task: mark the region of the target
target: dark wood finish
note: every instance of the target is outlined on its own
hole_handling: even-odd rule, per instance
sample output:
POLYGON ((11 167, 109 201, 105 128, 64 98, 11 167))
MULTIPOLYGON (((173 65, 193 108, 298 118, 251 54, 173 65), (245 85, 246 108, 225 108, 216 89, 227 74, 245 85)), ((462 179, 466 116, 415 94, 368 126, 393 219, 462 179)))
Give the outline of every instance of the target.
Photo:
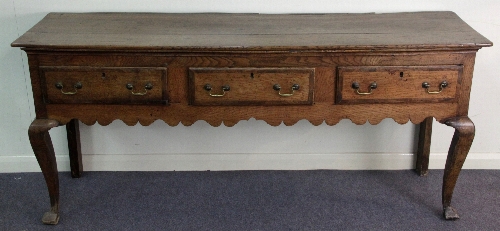
POLYGON ((446 121, 445 124, 456 129, 453 136, 447 158, 443 179, 442 197, 443 211, 445 219, 458 219, 459 217, 457 212, 451 205, 451 201, 455 185, 462 167, 473 141, 475 134, 475 127, 472 121, 467 117, 455 117, 446 121))
POLYGON ((80 138, 79 123, 77 119, 72 119, 66 126, 68 144, 71 174, 73 178, 80 178, 83 171, 83 168, 81 148, 80 138))
POLYGON ((171 104, 167 107, 153 105, 149 106, 143 105, 76 105, 72 106, 56 104, 47 105, 48 110, 51 111, 51 117, 63 123, 67 123, 73 118, 77 118, 87 125, 92 125, 97 122, 102 125, 107 125, 117 119, 121 120, 126 124, 132 126, 137 124, 148 125, 161 118, 164 122, 172 126, 182 124, 188 126, 199 120, 203 120, 214 126, 218 126, 222 123, 226 126, 233 126, 239 121, 253 118, 264 121, 273 126, 277 126, 281 124, 292 125, 305 118, 314 125, 318 125, 324 122, 329 125, 334 125, 346 118, 359 125, 369 122, 374 125, 379 123, 386 118, 391 118, 400 125, 410 122, 417 124, 421 123, 424 119, 430 116, 443 120, 456 114, 457 106, 443 103, 421 104, 414 104, 410 105, 398 104, 394 105, 382 104, 376 107, 369 104, 349 105, 333 105, 329 103, 320 103, 316 102, 313 106, 303 105, 277 106, 271 110, 270 106, 246 106, 242 107, 216 106, 194 106, 175 104, 171 104), (370 117, 365 116, 367 112, 371 113, 370 117), (409 115, 409 111, 415 112, 409 115))
POLYGON ((42 81, 46 83, 45 94, 45 103, 85 103, 108 104, 136 104, 159 103, 166 102, 166 98, 162 95, 166 82, 166 68, 146 68, 124 67, 120 68, 112 67, 102 67, 98 68, 90 67, 70 67, 61 66, 57 67, 40 67, 42 74, 42 81), (76 89, 72 86, 76 83, 81 83, 82 89, 76 89), (145 86, 148 83, 152 84, 153 88, 146 91, 145 86), (132 91, 126 88, 126 84, 133 84, 132 91), (56 88, 57 83, 63 84, 63 89, 56 88), (145 95, 133 95, 132 92, 137 93, 145 93, 145 95), (77 94, 65 94, 61 91, 68 92, 73 92, 77 94))
POLYGON ((89 14, 59 13, 48 14, 42 21, 13 43, 14 46, 48 49, 91 49, 113 50, 120 49, 149 51, 154 50, 169 51, 191 49, 216 51, 257 50, 289 51, 306 50, 332 50, 336 51, 349 50, 396 49, 406 51, 410 49, 447 49, 475 49, 479 46, 490 46, 491 42, 473 30, 453 12, 415 12, 417 13, 363 14, 298 14, 292 15, 280 14, 276 15, 268 14, 165 14, 143 13, 93 13, 89 14))
POLYGON ((343 104, 360 103, 386 103, 409 102, 456 102, 457 88, 459 88, 461 78, 462 66, 414 66, 410 67, 394 66, 359 66, 339 67, 338 74, 339 75, 337 89, 337 103, 343 104), (377 88, 373 90, 371 95, 360 95, 350 86, 355 82, 360 84, 360 92, 368 92, 371 83, 377 83, 377 88), (430 84, 430 91, 435 91, 439 90, 439 86, 443 81, 447 81, 448 85, 440 94, 429 94, 421 85, 425 82, 430 84))
POLYGON ((180 124, 188 126, 203 119, 213 126, 232 126, 242 120, 253 118, 264 121, 273 126, 294 124, 300 120, 306 119, 314 125, 323 124, 334 125, 344 118, 358 124, 377 124, 387 117, 398 123, 421 123, 417 170, 422 176, 427 172, 432 118, 455 127, 457 131, 451 146, 443 181, 443 203, 446 218, 456 218, 450 203, 455 182, 472 140, 467 115, 476 51, 483 47, 492 46, 491 42, 476 32, 452 12, 419 12, 386 14, 334 14, 290 15, 230 14, 77 13, 51 13, 11 45, 21 47, 27 52, 36 114, 36 119, 30 130, 32 145, 46 179, 53 208, 44 223, 57 223, 57 169, 48 131, 53 126, 67 124, 72 174, 76 178, 82 173, 81 155, 77 120, 88 125, 96 123, 107 125, 118 119, 129 125, 148 125, 159 119, 173 126, 180 124), (376 80, 378 87, 372 95, 358 96, 350 86, 353 81, 359 81, 360 90, 376 80), (220 87, 229 82, 231 89, 224 97, 210 97, 204 87, 207 83, 212 85, 215 94, 220 94, 220 87), (281 97, 273 88, 273 84, 281 84, 283 94, 290 93, 293 83, 297 83, 301 86, 291 97, 281 97), (431 91, 436 91, 444 79, 449 84, 440 94, 430 94, 421 86, 424 81, 429 82, 431 91), (82 82, 82 87, 76 94, 65 95, 55 85, 60 82, 64 85, 63 91, 71 91, 75 82, 82 82), (150 81, 154 87, 143 96, 132 95, 125 85, 130 82, 135 93, 145 91, 145 84, 150 81))
POLYGON ((426 176, 428 173, 429 159, 430 153, 431 139, 432 131, 433 117, 427 117, 424 121, 420 123, 419 130, 418 150, 417 151, 416 169, 417 173, 421 176, 426 176))
POLYGON ((43 215, 42 222, 46 224, 57 224, 59 220, 59 186, 58 173, 54 150, 53 147, 49 132, 48 132, 51 128, 59 126, 58 121, 47 119, 35 119, 30 126, 28 130, 29 139, 35 155, 39 164, 45 179, 49 193, 51 209, 43 215))
MULTIPOLYGON (((361 52, 356 54, 346 53, 339 54, 323 53, 295 53, 286 55, 261 53, 255 54, 213 54, 209 56, 200 54, 176 56, 178 53, 173 54, 167 53, 158 54, 144 53, 135 54, 123 53, 118 54, 112 53, 108 56, 99 55, 90 52, 54 53, 48 53, 40 51, 27 51, 31 53, 37 53, 37 62, 44 66, 57 65, 64 63, 69 66, 90 66, 94 64, 101 66, 149 66, 158 65, 163 66, 168 63, 168 83, 166 89, 171 103, 168 107, 151 105, 147 107, 140 106, 132 107, 125 106, 121 107, 111 106, 104 107, 94 104, 83 105, 61 104, 41 104, 43 109, 49 108, 50 118, 55 118, 63 124, 69 122, 70 119, 77 118, 86 124, 94 124, 96 121, 104 125, 116 119, 120 119, 128 124, 133 125, 139 122, 144 125, 151 124, 154 120, 161 119, 171 125, 183 124, 188 125, 200 120, 205 120, 214 126, 222 124, 231 125, 239 121, 254 117, 264 120, 270 124, 279 125, 282 121, 286 124, 293 124, 302 119, 306 119, 315 125, 324 122, 331 125, 338 123, 342 119, 350 119, 357 124, 371 123, 376 124, 385 118, 392 118, 399 123, 405 123, 410 120, 417 124, 427 117, 433 116, 439 121, 455 116, 462 103, 443 103, 437 104, 433 103, 411 104, 347 105, 338 105, 334 103, 336 87, 336 68, 339 64, 361 66, 370 64, 378 66, 399 66, 403 65, 416 66, 431 66, 439 63, 444 65, 463 64, 464 70, 469 69, 475 51, 445 52, 429 52, 412 55, 405 53, 397 53, 377 54, 361 52), (281 111, 281 107, 271 110, 267 107, 259 109, 240 107, 231 108, 231 113, 222 115, 212 112, 215 108, 211 107, 203 108, 185 107, 189 104, 188 89, 188 68, 196 65, 212 67, 278 67, 309 66, 315 68, 314 100, 314 107, 293 107, 293 112, 286 112, 286 117, 281 111), (249 115, 249 110, 255 111, 255 116, 249 115), (215 116, 207 117, 210 113, 215 116)), ((462 93, 468 96, 468 90, 462 82, 458 99, 462 93)), ((473 73, 468 72, 467 79, 473 73)))
POLYGON ((191 105, 276 105, 313 104, 314 80, 314 68, 189 68, 189 96, 191 105), (222 94, 221 87, 225 85, 230 86, 230 91, 226 92, 223 97, 214 97, 210 96, 208 91, 204 89, 205 84, 209 84, 213 87, 212 94, 222 94), (286 94, 292 92, 291 87, 295 84, 299 84, 299 89, 294 92, 293 96, 285 97, 279 95, 277 91, 273 89, 274 84, 279 84, 282 88, 281 93, 286 94))

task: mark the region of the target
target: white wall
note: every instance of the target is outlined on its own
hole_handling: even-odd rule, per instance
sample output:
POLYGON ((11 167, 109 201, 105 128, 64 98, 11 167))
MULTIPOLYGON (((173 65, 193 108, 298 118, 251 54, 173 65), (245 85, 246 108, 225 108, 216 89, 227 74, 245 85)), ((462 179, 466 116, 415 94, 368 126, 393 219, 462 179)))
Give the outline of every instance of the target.
MULTIPOLYGON (((398 125, 391 119, 387 119, 377 126, 366 125, 358 126, 344 120, 336 126, 313 126, 304 120, 292 127, 272 127, 261 121, 244 121, 231 128, 223 127, 214 128, 204 122, 198 122, 190 127, 169 127, 160 120, 147 127, 136 126, 128 127, 118 120, 106 127, 81 125, 84 170, 208 170, 267 169, 413 169, 416 126, 410 124, 398 125)), ((28 72, 26 55, 17 48, 11 48, 10 43, 50 12, 132 11, 137 12, 247 12, 270 13, 380 12, 423 11, 454 11, 479 32, 494 42, 500 40, 500 0, 413 0, 409 1, 387 0, 380 1, 366 0, 337 1, 321 0, 310 1, 288 0, 265 1, 261 0, 240 0, 236 1, 176 0, 167 1, 153 0, 122 0, 118 1, 90 0, 75 0, 71 1, 55 0, 34 1, 26 0, 0 0, 0 172, 40 171, 32 152, 27 136, 27 128, 35 115, 28 72)), ((477 57, 471 97, 470 116, 476 126, 476 137, 464 168, 500 168, 500 120, 500 79, 500 45, 480 50, 477 57)), ((434 123, 431 153, 431 168, 443 168, 445 157, 453 131, 450 127, 434 123)), ((60 170, 69 170, 64 127, 51 130, 60 170)))

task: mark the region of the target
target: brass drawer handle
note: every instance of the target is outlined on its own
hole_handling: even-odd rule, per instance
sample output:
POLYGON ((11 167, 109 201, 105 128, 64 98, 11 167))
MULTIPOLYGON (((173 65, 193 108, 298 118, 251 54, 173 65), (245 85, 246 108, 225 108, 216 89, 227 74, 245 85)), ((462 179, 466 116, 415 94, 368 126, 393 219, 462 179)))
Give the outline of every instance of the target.
POLYGON ((220 97, 224 96, 227 91, 230 91, 230 87, 229 85, 225 85, 221 87, 222 91, 222 94, 213 94, 212 91, 212 86, 210 84, 206 84, 204 87, 205 90, 208 91, 209 95, 212 97, 220 97))
POLYGON ((369 92, 360 92, 359 90, 360 86, 358 82, 353 82, 351 86, 352 88, 356 90, 355 92, 359 95, 369 95, 373 93, 373 90, 377 88, 377 84, 376 82, 372 82, 369 87, 369 92))
POLYGON ((135 92, 133 91, 134 87, 133 84, 129 83, 127 83, 126 86, 127 89, 130 90, 131 94, 134 95, 140 96, 148 94, 147 93, 149 89, 150 91, 153 87, 154 86, 150 83, 147 83, 144 87, 145 91, 143 92, 135 92))
POLYGON ((57 82, 55 85, 56 88, 60 90, 62 94, 69 95, 73 95, 77 93, 78 89, 81 89, 82 88, 82 84, 79 82, 75 83, 73 87, 74 87, 74 91, 72 92, 66 92, 63 90, 64 86, 63 86, 62 82, 57 82))
POLYGON ((275 84, 273 87, 274 90, 278 91, 278 93, 280 96, 287 97, 293 96, 296 90, 299 90, 300 88, 299 84, 293 84, 291 88, 292 90, 292 92, 290 93, 281 93, 281 86, 279 84, 275 84))
POLYGON ((422 87, 425 88, 427 93, 430 94, 438 94, 442 92, 444 88, 446 88, 448 86, 448 82, 446 81, 442 81, 439 86, 439 91, 429 91, 430 85, 428 82, 424 82, 422 83, 422 87))

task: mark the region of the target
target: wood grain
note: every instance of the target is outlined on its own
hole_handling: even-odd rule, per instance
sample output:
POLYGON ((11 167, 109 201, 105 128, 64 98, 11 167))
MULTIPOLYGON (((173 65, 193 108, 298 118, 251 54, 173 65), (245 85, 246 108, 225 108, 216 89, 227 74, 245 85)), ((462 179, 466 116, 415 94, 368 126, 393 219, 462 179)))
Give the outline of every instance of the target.
POLYGON ((416 163, 416 172, 421 176, 426 176, 428 173, 429 159, 430 153, 431 139, 432 131, 433 117, 427 117, 420 125, 419 132, 418 149, 416 154, 417 158, 416 163))
POLYGON ((46 212, 41 221, 46 224, 57 224, 59 220, 59 187, 58 172, 54 150, 50 136, 49 131, 51 128, 59 126, 58 122, 54 120, 42 119, 35 119, 31 124, 28 130, 29 139, 34 152, 43 174, 46 182, 49 194, 51 207, 50 211, 46 212))
POLYGON ((297 14, 293 15, 281 14, 277 15, 267 14, 165 14, 143 13, 50 13, 43 20, 14 42, 12 46, 32 48, 114 50, 118 49, 139 50, 174 50, 197 49, 208 51, 219 50, 358 50, 385 49, 458 49, 491 46, 491 42, 473 30, 453 12, 413 12, 415 13, 363 14, 297 14))
MULTIPOLYGON (((104 56, 93 53, 87 53, 77 52, 74 57, 67 54, 56 55, 50 54, 36 56, 45 67, 67 63, 71 66, 75 65, 90 66, 95 63, 100 67, 128 68, 132 65, 136 67, 156 65, 163 66, 168 66, 168 83, 164 83, 168 96, 171 101, 170 108, 158 107, 119 107, 112 105, 93 109, 79 104, 65 104, 55 107, 49 106, 48 110, 49 118, 57 118, 61 123, 65 123, 71 119, 79 119, 88 125, 97 122, 101 124, 108 124, 117 119, 121 119, 128 124, 149 124, 158 119, 163 120, 172 125, 182 124, 189 125, 199 120, 209 121, 210 124, 219 126, 223 123, 230 126, 235 124, 240 120, 245 120, 257 116, 261 119, 273 125, 277 125, 281 123, 292 124, 301 119, 306 119, 317 125, 325 121, 329 124, 335 124, 344 119, 349 119, 358 124, 369 122, 375 124, 384 118, 393 117, 400 123, 406 123, 411 119, 413 123, 418 123, 427 117, 432 116, 441 121, 446 118, 456 116, 457 106, 453 100, 449 103, 441 104, 441 108, 429 108, 429 104, 420 104, 427 101, 413 101, 414 105, 405 112, 400 105, 387 104, 378 108, 374 106, 361 106, 359 109, 335 106, 335 92, 339 92, 336 85, 337 67, 374 65, 382 69, 386 64, 389 69, 395 66, 405 71, 415 68, 420 71, 443 70, 442 66, 436 70, 436 64, 441 64, 458 73, 455 77, 470 78, 465 72, 461 76, 459 69, 464 68, 469 68, 470 52, 458 52, 444 53, 440 52, 373 54, 366 53, 337 55, 320 57, 315 53, 308 53, 306 57, 299 54, 284 55, 280 54, 248 55, 244 54, 216 54, 197 56, 177 56, 173 54, 155 54, 153 60, 148 53, 129 54, 131 53, 115 53, 109 56, 104 56), (214 108, 210 109, 197 108, 193 106, 189 107, 189 68, 213 68, 241 70, 246 69, 250 70, 261 69, 265 70, 271 66, 277 68, 293 68, 306 66, 315 69, 314 88, 314 104, 309 107, 296 107, 293 115, 286 115, 281 112, 283 108, 267 107, 260 109, 253 107, 245 108, 219 108, 215 109, 228 114, 213 113, 214 108), (99 112, 94 115, 85 115, 84 110, 99 112), (386 111, 380 114, 376 112, 382 108, 386 111), (249 111, 255 112, 256 116, 248 115, 249 111), (61 111, 68 113, 64 117, 61 111), (213 119, 207 116, 213 114, 213 119)), ((421 87, 421 83, 417 81, 418 86, 414 86, 416 92, 427 97, 425 91, 421 87)), ((463 89, 454 83, 456 91, 462 93, 463 89)), ((402 101, 388 102, 397 103, 402 101)))
POLYGON ((81 149, 80 136, 79 124, 78 120, 74 119, 67 123, 66 126, 68 145, 71 174, 72 178, 80 178, 83 172, 83 166, 81 149))
POLYGON ((467 116, 476 51, 483 47, 492 46, 491 42, 475 31, 452 12, 415 12, 382 14, 316 14, 294 15, 226 14, 92 13, 50 13, 40 22, 11 44, 15 47, 22 47, 27 53, 36 114, 36 118, 29 129, 30 141, 47 183, 51 200, 51 211, 44 216, 43 223, 56 224, 59 217, 59 198, 57 165, 48 130, 55 126, 67 124, 72 175, 78 178, 82 170, 78 123, 107 125, 118 119, 129 125, 149 125, 159 119, 170 125, 190 125, 202 119, 213 126, 232 126, 243 120, 253 118, 264 121, 273 126, 294 124, 303 119, 314 125, 326 124, 333 125, 346 118, 357 124, 377 124, 388 117, 401 124, 412 122, 421 126, 416 170, 423 176, 427 172, 432 122, 433 118, 456 129, 450 148, 443 180, 443 206, 445 219, 459 218, 451 204, 453 190, 474 135, 474 126, 467 116), (206 83, 212 84, 215 89, 229 82, 232 88, 230 93, 220 101, 211 98, 203 88, 206 83), (379 83, 375 93, 366 97, 357 95, 350 87, 354 80, 364 87, 374 81, 379 83), (271 88, 277 82, 284 90, 294 83, 299 83, 301 88, 290 98, 276 98, 278 94, 271 88), (433 92, 444 79, 450 84, 441 94, 429 95, 422 87, 422 82, 428 81, 433 92), (135 92, 139 92, 147 81, 153 83, 153 89, 143 96, 133 96, 124 84, 133 83, 135 92), (63 91, 72 91, 71 87, 77 81, 81 81, 84 87, 73 95, 65 95, 54 85, 60 81, 64 86, 63 91))
POLYGON ((462 74, 462 66, 456 65, 454 66, 350 66, 346 67, 342 66, 338 68, 337 91, 336 102, 341 104, 352 103, 377 103, 400 102, 456 102, 457 98, 457 89, 460 86, 462 74), (449 84, 440 94, 429 94, 421 85, 425 82, 430 84, 429 91, 438 91, 440 85, 444 80, 449 84), (368 92, 371 83, 377 83, 377 88, 372 90, 372 94, 368 95, 360 95, 350 86, 354 83, 358 83, 360 92, 368 92))
POLYGON ((372 105, 368 104, 356 105, 333 105, 327 102, 317 103, 312 106, 305 105, 271 106, 193 106, 181 104, 172 104, 168 106, 146 105, 74 105, 52 104, 46 106, 51 113, 49 117, 64 124, 76 117, 88 126, 97 122, 102 125, 107 125, 116 120, 121 120, 128 125, 134 125, 138 123, 148 125, 159 119, 172 126, 176 126, 180 123, 184 125, 190 125, 199 120, 203 120, 214 126, 219 126, 223 123, 227 126, 231 126, 242 120, 253 118, 264 121, 273 126, 279 126, 282 122, 290 126, 305 118, 313 124, 320 124, 324 122, 329 125, 334 125, 343 119, 348 119, 357 124, 377 124, 386 118, 393 118, 397 123, 404 124, 410 121, 416 125, 431 115, 440 121, 455 115, 458 105, 453 103, 405 104, 382 104, 372 105))
POLYGON ((151 68, 123 67, 119 68, 113 67, 102 67, 98 68, 90 67, 78 67, 56 66, 55 67, 41 66, 41 77, 45 83, 45 87, 41 89, 46 93, 44 95, 45 103, 72 103, 137 104, 165 103, 168 99, 163 94, 166 82, 166 68, 151 68), (77 83, 82 83, 82 89, 75 89, 73 86, 77 83), (144 87, 148 83, 152 84, 153 88, 147 91, 144 87), (56 83, 63 84, 63 89, 59 89, 55 87, 56 83), (131 84, 135 87, 131 90, 126 88, 126 84, 131 84), (145 93, 145 95, 133 95, 132 92, 137 93, 145 93), (73 92, 77 94, 63 94, 63 92, 73 92))
POLYGON ((309 105, 313 103, 314 83, 314 68, 189 68, 189 101, 191 105, 282 105, 305 104, 309 105), (212 97, 204 87, 207 83, 213 87, 213 94, 222 94, 221 87, 226 85, 230 86, 230 90, 225 93, 223 97, 212 97), (294 92, 292 96, 286 97, 280 96, 277 91, 272 87, 278 83, 282 88, 279 92, 286 94, 292 93, 292 86, 297 83, 300 88, 294 92))
POLYGON ((451 205, 451 201, 454 189, 464 162, 471 146, 475 135, 475 127, 472 121, 467 117, 455 117, 447 120, 445 124, 454 128, 455 130, 449 150, 444 171, 442 193, 443 212, 445 219, 453 220, 459 218, 458 214, 455 209, 451 205))

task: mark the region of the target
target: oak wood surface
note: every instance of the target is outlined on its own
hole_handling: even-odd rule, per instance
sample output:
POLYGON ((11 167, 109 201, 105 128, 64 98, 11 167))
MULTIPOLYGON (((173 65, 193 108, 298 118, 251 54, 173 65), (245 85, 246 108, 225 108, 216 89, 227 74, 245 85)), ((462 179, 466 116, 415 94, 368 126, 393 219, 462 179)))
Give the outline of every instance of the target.
POLYGON ((166 68, 149 68, 123 67, 119 68, 103 67, 99 68, 85 67, 76 67, 60 66, 50 67, 40 66, 42 80, 46 85, 41 87, 44 93, 45 103, 95 103, 136 104, 161 103, 167 100, 163 94, 164 84, 166 84, 166 68), (81 83, 82 89, 76 89, 72 86, 76 83, 81 83), (154 87, 146 91, 144 86, 149 83, 154 87), (59 89, 54 86, 58 83, 63 84, 63 89, 59 89), (126 88, 127 83, 133 85, 132 91, 126 88), (132 93, 144 93, 146 95, 133 95, 132 93), (74 93, 76 94, 65 94, 61 91, 74 93))
POLYGON ((491 42, 476 32, 452 12, 411 12, 413 13, 359 14, 224 14, 166 14, 144 13, 51 13, 11 45, 18 47, 41 48, 87 49, 112 50, 120 49, 135 50, 182 50, 186 49, 215 50, 337 50, 406 49, 444 49, 453 48, 458 49, 491 46, 491 42))
POLYGON ((343 119, 348 119, 357 124, 377 124, 386 118, 391 118, 396 122, 402 124, 410 122, 418 124, 431 115, 441 122, 455 115, 459 105, 451 103, 385 104, 379 104, 375 106, 370 104, 348 105, 333 105, 327 102, 316 103, 312 106, 306 105, 264 106, 192 106, 181 104, 172 104, 168 106, 156 105, 97 105, 87 104, 75 105, 53 104, 47 105, 51 118, 56 120, 63 124, 68 122, 73 118, 77 118, 87 125, 91 125, 97 122, 102 125, 107 125, 116 120, 120 120, 129 125, 135 125, 139 123, 143 125, 148 125, 159 119, 172 126, 182 124, 188 126, 199 120, 203 120, 214 126, 219 126, 223 124, 227 126, 232 126, 242 120, 253 118, 264 121, 273 126, 279 126, 282 122, 286 125, 292 125, 303 119, 307 120, 314 125, 318 125, 324 122, 329 125, 334 125, 343 119))
POLYGON ((357 66, 339 67, 338 74, 338 78, 337 103, 361 103, 416 102, 456 102, 456 93, 460 83, 462 72, 462 66, 453 66, 357 66), (377 83, 377 88, 372 90, 372 94, 368 95, 360 95, 352 87, 352 83, 358 83, 360 92, 367 92, 371 83, 377 83), (425 82, 430 84, 429 91, 438 91, 440 85, 445 80, 448 84, 440 94, 430 94, 421 86, 425 82))
POLYGON ((66 125, 67 136, 68 144, 69 155, 71 174, 73 178, 78 178, 82 176, 83 170, 82 156, 81 149, 80 135, 79 124, 79 120, 74 119, 69 122, 66 125))
POLYGON ((58 122, 54 120, 42 119, 37 119, 33 121, 28 130, 28 134, 33 151, 39 164, 45 179, 49 193, 51 209, 45 213, 41 221, 46 224, 57 224, 59 220, 59 186, 58 173, 55 154, 51 139, 49 132, 51 128, 59 126, 58 122))
MULTIPOLYGON (((53 107, 43 101, 45 97, 38 85, 55 88, 45 83, 38 69, 32 68, 32 81, 38 118, 56 118, 64 123, 75 118, 92 124, 98 119, 105 124, 117 118, 134 124, 138 121, 146 125, 159 118, 175 126, 181 121, 185 124, 190 124, 198 120, 206 120, 213 124, 219 124, 223 121, 232 124, 248 118, 245 108, 235 109, 218 109, 222 111, 242 110, 239 112, 211 118, 202 111, 212 109, 188 108, 180 110, 173 107, 182 108, 189 104, 189 68, 219 68, 235 70, 239 68, 310 68, 315 70, 313 101, 313 107, 297 107, 291 117, 278 118, 282 109, 269 107, 259 113, 258 118, 275 125, 277 121, 287 121, 287 124, 292 124, 301 119, 308 119, 316 124, 326 120, 328 124, 335 124, 342 119, 350 119, 359 124, 368 121, 376 123, 381 120, 382 115, 389 117, 390 113, 377 114, 378 109, 373 105, 365 105, 364 110, 351 113, 349 107, 339 107, 335 101, 336 92, 340 92, 336 85, 337 66, 419 66, 425 70, 437 65, 463 67, 463 73, 460 79, 470 79, 475 51, 443 52, 420 52, 376 54, 363 52, 354 54, 350 53, 325 54, 321 56, 317 53, 295 54, 244 54, 234 53, 202 55, 196 53, 183 55, 156 53, 118 53, 114 52, 104 55, 93 52, 84 52, 68 53, 40 51, 30 51, 31 62, 44 68, 53 67, 60 70, 62 65, 68 70, 74 69, 107 70, 150 67, 168 67, 166 77, 162 82, 164 96, 168 96, 170 107, 150 107, 127 107, 117 110, 117 106, 102 107, 91 111, 98 111, 102 116, 91 116, 92 113, 79 113, 84 107, 78 100, 65 102, 71 103, 53 107), (188 116, 192 110, 198 112, 192 116, 188 116), (63 118, 61 110, 68 112, 63 118), (187 114, 183 116, 180 111, 187 114)), ((413 109, 405 112, 396 104, 382 106, 387 112, 395 112, 391 116, 399 121, 411 121, 418 124, 423 118, 434 116, 440 121, 447 116, 466 115, 467 111, 460 113, 462 105, 468 106, 469 89, 467 84, 456 85, 457 98, 435 110, 426 107, 425 101, 414 101, 413 109)), ((415 86, 420 94, 427 94, 420 86, 415 86)), ((97 103, 122 103, 126 102, 102 101, 97 103)), ((119 90, 126 90, 119 83, 119 90)), ((59 90, 53 94, 61 95, 59 90)), ((100 88, 104 93, 107 88, 100 88)), ((463 81, 470 84, 469 80, 463 81)), ((128 95, 129 91, 123 91, 128 95)))
POLYGON ((314 68, 189 68, 189 90, 190 104, 195 105, 280 105, 309 104, 313 104, 314 82, 314 68), (226 85, 231 88, 221 97, 213 97, 208 93, 218 94, 222 94, 221 88, 226 85), (292 96, 280 96, 279 93, 288 94, 292 93, 292 86, 298 83, 299 89, 293 92, 292 96), (211 91, 207 91, 204 86, 209 83, 213 88, 211 91), (272 88, 276 84, 281 85, 280 92, 272 88))
POLYGON ((450 145, 443 177, 442 197, 443 209, 443 214, 446 219, 458 219, 459 217, 458 213, 451 205, 451 203, 453 192, 461 170, 473 141, 475 134, 475 127, 472 121, 467 117, 455 117, 447 120, 445 124, 456 129, 450 145))
POLYGON ((428 117, 420 124, 419 129, 418 149, 416 155, 417 158, 416 163, 416 172, 421 176, 426 176, 428 173, 429 158, 430 154, 431 139, 432 131, 433 117, 428 117))
POLYGON ((333 125, 346 118, 357 124, 377 124, 387 117, 398 123, 421 123, 417 170, 423 175, 427 170, 432 122, 433 118, 456 129, 450 148, 443 180, 443 206, 445 219, 459 218, 451 204, 451 199, 456 181, 474 136, 474 126, 467 116, 476 51, 483 47, 492 46, 491 42, 475 31, 452 12, 415 12, 411 13, 366 14, 314 14, 292 15, 229 14, 92 13, 50 13, 40 22, 14 42, 12 46, 23 48, 27 53, 36 114, 36 118, 29 130, 30 140, 47 183, 52 209, 43 218, 45 223, 56 224, 59 217, 59 197, 57 167, 48 130, 55 126, 67 124, 72 175, 78 178, 82 170, 78 123, 107 125, 118 119, 129 125, 148 125, 160 119, 172 126, 180 124, 189 126, 202 119, 213 126, 232 126, 242 120, 253 118, 266 121, 270 125, 292 125, 305 118, 314 125, 326 124, 333 125), (301 89, 296 92, 299 99, 290 98, 273 101, 278 94, 273 90, 254 97, 248 89, 261 91, 272 87, 276 79, 285 91, 290 83, 300 81, 301 89), (235 98, 228 95, 220 105, 201 87, 210 82, 215 88, 227 81, 232 81, 233 92, 244 93, 235 98), (352 81, 358 81, 364 87, 373 80, 380 84, 375 94, 364 97, 356 95, 350 87, 352 81), (139 92, 145 81, 153 83, 153 88, 143 96, 132 96, 125 86, 126 82, 134 84, 133 92, 139 92), (429 95, 422 87, 422 81, 428 81, 433 92, 444 79, 450 85, 439 94, 429 95), (64 91, 72 91, 71 86, 77 81, 83 82, 83 88, 73 95, 65 95, 54 85, 59 82, 64 84, 64 91), (252 76, 256 79, 265 76, 262 81, 251 82, 252 76), (401 73, 395 82, 391 76, 401 73), (305 101, 308 105, 295 105, 305 101), (295 70, 307 70, 304 74, 295 70))

